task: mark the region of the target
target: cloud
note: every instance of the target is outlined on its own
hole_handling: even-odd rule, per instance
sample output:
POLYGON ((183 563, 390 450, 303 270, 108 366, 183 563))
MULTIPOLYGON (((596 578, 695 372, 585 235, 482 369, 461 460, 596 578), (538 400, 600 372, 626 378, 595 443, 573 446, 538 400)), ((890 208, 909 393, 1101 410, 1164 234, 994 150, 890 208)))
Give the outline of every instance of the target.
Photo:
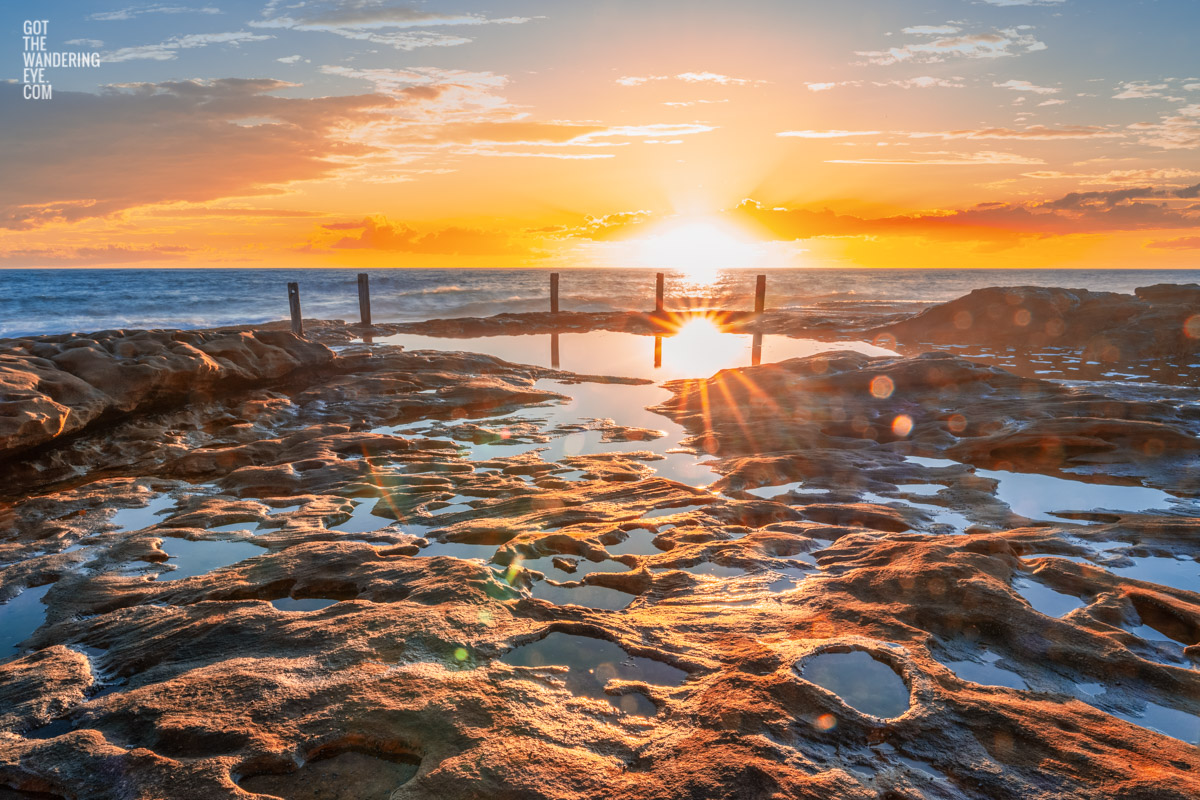
POLYGON ((1200 104, 1193 104, 1178 109, 1172 114, 1163 117, 1156 123, 1142 122, 1130 124, 1127 128, 1137 136, 1139 143, 1167 150, 1186 149, 1194 149, 1200 147, 1200 104))
POLYGON ((177 14, 192 13, 212 15, 223 13, 218 9, 213 7, 202 7, 198 8, 179 6, 156 5, 130 7, 115 11, 94 13, 88 16, 87 20, 100 21, 113 21, 128 20, 146 14, 177 14))
POLYGON ((826 163, 864 165, 928 166, 971 166, 1044 164, 1043 160, 1010 153, 987 151, 971 153, 937 151, 915 154, 910 158, 882 158, 836 159, 826 160, 826 163))
POLYGON ((1135 99, 1158 98, 1163 97, 1163 91, 1169 88, 1168 83, 1159 83, 1153 84, 1147 81, 1134 81, 1121 83, 1118 87, 1119 91, 1112 99, 1135 99))
POLYGON ((1072 126, 1053 128, 1040 125, 1036 125, 1020 129, 1004 128, 970 129, 924 132, 885 131, 869 130, 856 131, 848 130, 799 130, 778 132, 776 136, 815 139, 859 137, 863 136, 892 136, 919 139, 937 138, 945 140, 1014 140, 1047 141, 1067 139, 1094 139, 1123 138, 1128 134, 1093 126, 1072 126))
POLYGON ((171 245, 135 246, 107 245, 100 247, 59 247, 16 249, 0 252, 0 263, 23 267, 94 264, 120 264, 151 261, 157 262, 181 258, 193 248, 171 245))
POLYGON ((1155 249, 1170 250, 1187 250, 1200 249, 1200 236, 1192 236, 1190 237, 1183 237, 1166 240, 1153 241, 1148 243, 1146 247, 1155 249))
POLYGON ((814 92, 827 91, 835 88, 844 87, 858 88, 867 85, 878 87, 895 87, 904 89, 941 88, 965 88, 962 77, 942 78, 930 76, 919 76, 913 78, 882 81, 873 81, 851 80, 836 82, 814 83, 807 83, 805 87, 814 92))
POLYGON ((337 250, 373 250, 435 255, 505 255, 528 254, 528 248, 513 243, 510 236, 505 233, 458 227, 449 227, 422 233, 402 223, 393 223, 382 217, 376 218, 368 217, 358 221, 335 223, 320 226, 327 231, 361 231, 357 236, 343 236, 327 245, 310 244, 301 249, 310 252, 332 249, 337 250))
POLYGON ((268 35, 255 34, 246 31, 206 34, 195 34, 173 37, 158 44, 128 47, 100 54, 103 63, 114 63, 135 60, 153 60, 160 61, 173 60, 178 57, 178 51, 203 47, 213 44, 224 44, 236 46, 244 43, 267 40, 275 37, 268 35))
POLYGON ((273 28, 331 33, 347 39, 382 45, 405 51, 426 47, 455 46, 470 43, 471 39, 462 35, 423 30, 423 28, 521 24, 531 21, 532 17, 515 17, 492 18, 470 13, 447 13, 423 10, 412 7, 383 5, 374 2, 330 2, 298 3, 288 8, 288 13, 276 16, 280 3, 271 1, 263 13, 263 18, 249 23, 252 27, 273 28))
POLYGON ((1066 0, 978 0, 989 5, 1004 7, 1015 6, 1048 6, 1061 4, 1066 2, 1066 0))
POLYGON ((1010 80, 1000 83, 992 83, 995 88, 1003 88, 1015 91, 1026 92, 1030 92, 1038 94, 1055 94, 1061 91, 1059 88, 1038 86, 1028 81, 1022 80, 1010 80))
POLYGON ((722 74, 705 71, 703 72, 687 72, 671 75, 626 76, 615 79, 618 84, 626 86, 637 86, 652 82, 677 80, 687 83, 710 83, 723 86, 737 86, 767 83, 765 81, 741 78, 736 78, 722 74))
POLYGON ((405 107, 425 114, 476 113, 494 111, 508 107, 508 101, 495 92, 508 84, 508 77, 490 72, 475 72, 427 67, 404 69, 353 69, 346 66, 320 66, 320 73, 369 81, 377 93, 393 97, 405 107))
POLYGON ((1122 138, 1126 134, 1094 126, 1073 126, 1054 128, 1038 125, 1034 125, 1023 129, 1001 128, 971 129, 924 133, 909 133, 910 138, 939 138, 947 140, 960 139, 980 140, 987 139, 1014 139, 1047 141, 1067 139, 1089 139, 1122 138))
POLYGON ((663 103, 663 105, 674 107, 687 107, 695 105, 708 104, 719 104, 728 103, 729 99, 699 99, 688 101, 668 101, 663 103))
POLYGON ((291 218, 298 217, 316 217, 327 216, 324 212, 284 209, 265 208, 217 207, 183 207, 173 208, 165 207, 150 210, 149 215, 159 217, 265 217, 291 218))
POLYGON ((858 131, 836 130, 795 130, 779 132, 776 135, 780 137, 791 137, 815 139, 838 138, 881 135, 882 131, 858 131))
POLYGON ((290 65, 301 62, 306 63, 311 63, 310 59, 305 58, 298 54, 275 59, 277 62, 290 65))
POLYGON ((927 76, 920 76, 915 78, 895 80, 881 83, 873 82, 877 86, 894 86, 905 89, 918 88, 965 88, 961 78, 946 79, 927 76))
POLYGON ((962 33, 956 25, 939 26, 923 26, 906 30, 917 35, 923 35, 926 40, 878 51, 855 51, 856 55, 862 56, 867 60, 863 63, 885 66, 905 62, 922 63, 941 62, 951 58, 987 59, 1013 56, 1046 49, 1046 45, 1031 34, 1032 26, 1023 25, 980 33, 962 33), (946 34, 931 31, 952 31, 946 34))
POLYGON ((295 85, 274 79, 225 79, 115 85, 99 95, 67 91, 55 92, 54 102, 40 114, 21 113, 23 102, 19 86, 0 84, 0 117, 4 117, 6 146, 0 154, 0 227, 17 228, 103 216, 133 207, 164 202, 206 202, 226 197, 279 194, 289 182, 326 177, 374 151, 371 146, 346 140, 346 130, 369 123, 396 103, 391 98, 375 95, 305 98, 278 98, 271 93, 295 85))
POLYGON ((766 207, 753 201, 745 201, 728 213, 745 221, 755 223, 776 238, 787 240, 816 237, 910 235, 934 238, 1014 242, 1022 238, 1120 231, 1191 228, 1200 223, 1200 210, 1171 208, 1160 200, 1179 196, 1186 191, 1164 191, 1143 187, 1109 192, 1072 193, 1056 199, 1021 202, 990 202, 963 209, 945 210, 877 218, 865 218, 836 214, 826 209, 820 211, 766 207), (1160 202, 1138 202, 1144 198, 1160 202))
POLYGON ((92 49, 97 49, 103 46, 104 42, 98 39, 83 38, 67 40, 65 44, 69 46, 74 46, 92 49))

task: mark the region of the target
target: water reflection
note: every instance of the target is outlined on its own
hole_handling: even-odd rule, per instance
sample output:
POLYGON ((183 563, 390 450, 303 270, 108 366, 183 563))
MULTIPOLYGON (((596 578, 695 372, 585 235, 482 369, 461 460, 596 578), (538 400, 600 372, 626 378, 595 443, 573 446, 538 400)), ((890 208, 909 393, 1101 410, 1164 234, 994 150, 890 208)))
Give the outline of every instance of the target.
POLYGON ((654 336, 612 331, 550 334, 549 355, 541 336, 523 335, 504 335, 473 338, 450 338, 402 334, 381 338, 379 343, 401 345, 407 350, 465 351, 492 355, 507 361, 574 371, 586 374, 644 378, 657 381, 707 377, 721 370, 783 360, 839 350, 851 350, 873 356, 896 355, 891 351, 862 341, 828 342, 771 335, 726 332, 711 318, 696 315, 677 327, 667 328, 654 336))

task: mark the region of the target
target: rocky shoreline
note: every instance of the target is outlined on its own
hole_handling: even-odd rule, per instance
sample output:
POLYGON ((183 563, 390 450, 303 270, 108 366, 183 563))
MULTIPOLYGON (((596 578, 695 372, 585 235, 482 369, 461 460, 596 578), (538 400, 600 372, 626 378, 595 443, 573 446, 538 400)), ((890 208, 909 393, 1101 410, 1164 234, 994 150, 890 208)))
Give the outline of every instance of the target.
POLYGON ((893 314, 721 316, 730 331, 892 343, 900 354, 877 358, 840 350, 653 386, 642 377, 581 375, 467 352, 411 351, 380 340, 401 333, 457 338, 605 330, 646 335, 670 329, 671 319, 644 314, 513 315, 365 328, 314 320, 307 341, 279 328, 116 332, 0 341, 0 460, 7 474, 0 506, 0 613, 10 634, 0 660, 0 798, 568 798, 572 797, 1189 798, 1200 794, 1200 511, 1200 421, 1194 383, 1167 387, 1051 381, 946 352, 918 354, 927 345, 1059 347, 1113 365, 1146 358, 1196 360, 1200 287, 1151 287, 1132 296, 1027 288, 986 290, 900 320, 893 314), (831 684, 819 670, 858 653, 885 677, 831 684), (568 414, 578 392, 604 390, 614 406, 604 417, 568 414), (707 480, 678 480, 668 468, 683 459, 704 460, 707 480), (656 426, 622 413, 655 391, 656 426), (1070 486, 1099 490, 1098 503, 1072 496, 1070 486), (1029 338, 989 321, 992 307, 1029 338))

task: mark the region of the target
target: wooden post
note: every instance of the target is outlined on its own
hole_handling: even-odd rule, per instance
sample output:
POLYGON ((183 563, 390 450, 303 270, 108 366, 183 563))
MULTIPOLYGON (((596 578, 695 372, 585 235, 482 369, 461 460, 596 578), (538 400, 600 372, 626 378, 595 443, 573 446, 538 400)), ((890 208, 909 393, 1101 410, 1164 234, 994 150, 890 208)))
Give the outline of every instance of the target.
POLYGON ((664 310, 664 273, 656 273, 656 299, 655 312, 661 314, 664 310))
POLYGON ((663 337, 657 334, 654 338, 654 368, 661 368, 662 364, 662 341, 663 337))
POLYGON ((559 313, 559 273, 550 273, 550 309, 551 313, 555 314, 559 313))
POLYGON ((369 279, 367 273, 360 273, 358 276, 358 289, 361 324, 365 326, 370 326, 372 322, 370 302, 369 279))
POLYGON ((292 330, 295 335, 303 337, 304 333, 303 328, 301 309, 299 288, 297 282, 289 282, 287 286, 290 311, 291 316, 292 330))
POLYGON ((761 366, 762 354, 763 335, 761 332, 753 334, 752 345, 752 358, 751 362, 752 366, 761 366))
POLYGON ((766 275, 758 275, 757 279, 755 297, 755 313, 760 314, 764 313, 765 303, 766 279, 766 275))
POLYGON ((559 344, 559 333, 551 333, 551 368, 558 369, 560 365, 559 344))

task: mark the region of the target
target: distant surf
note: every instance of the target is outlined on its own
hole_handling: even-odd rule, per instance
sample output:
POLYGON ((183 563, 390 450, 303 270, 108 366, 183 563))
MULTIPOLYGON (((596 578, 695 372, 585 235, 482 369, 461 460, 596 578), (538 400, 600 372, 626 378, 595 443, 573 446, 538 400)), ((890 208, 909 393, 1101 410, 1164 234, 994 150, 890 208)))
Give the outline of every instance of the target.
MULTIPOLYGON (((299 281, 304 315, 309 318, 357 320, 356 269, 118 269, 28 270, 12 269, 3 271, 4 291, 0 293, 0 337, 129 328, 193 328, 262 323, 287 317, 286 282, 299 281)), ((848 304, 925 304, 947 301, 987 286, 1038 285, 1130 293, 1140 285, 1200 282, 1200 270, 782 269, 768 271, 767 307, 787 309, 848 304)), ((547 310, 548 269, 379 269, 369 270, 374 321, 403 321, 547 310)), ((652 309, 654 280, 651 269, 562 269, 561 302, 562 310, 595 311, 652 309)), ((737 309, 751 306, 755 279, 751 271, 727 270, 712 282, 697 282, 684 273, 666 273, 667 307, 701 306, 737 309)))

